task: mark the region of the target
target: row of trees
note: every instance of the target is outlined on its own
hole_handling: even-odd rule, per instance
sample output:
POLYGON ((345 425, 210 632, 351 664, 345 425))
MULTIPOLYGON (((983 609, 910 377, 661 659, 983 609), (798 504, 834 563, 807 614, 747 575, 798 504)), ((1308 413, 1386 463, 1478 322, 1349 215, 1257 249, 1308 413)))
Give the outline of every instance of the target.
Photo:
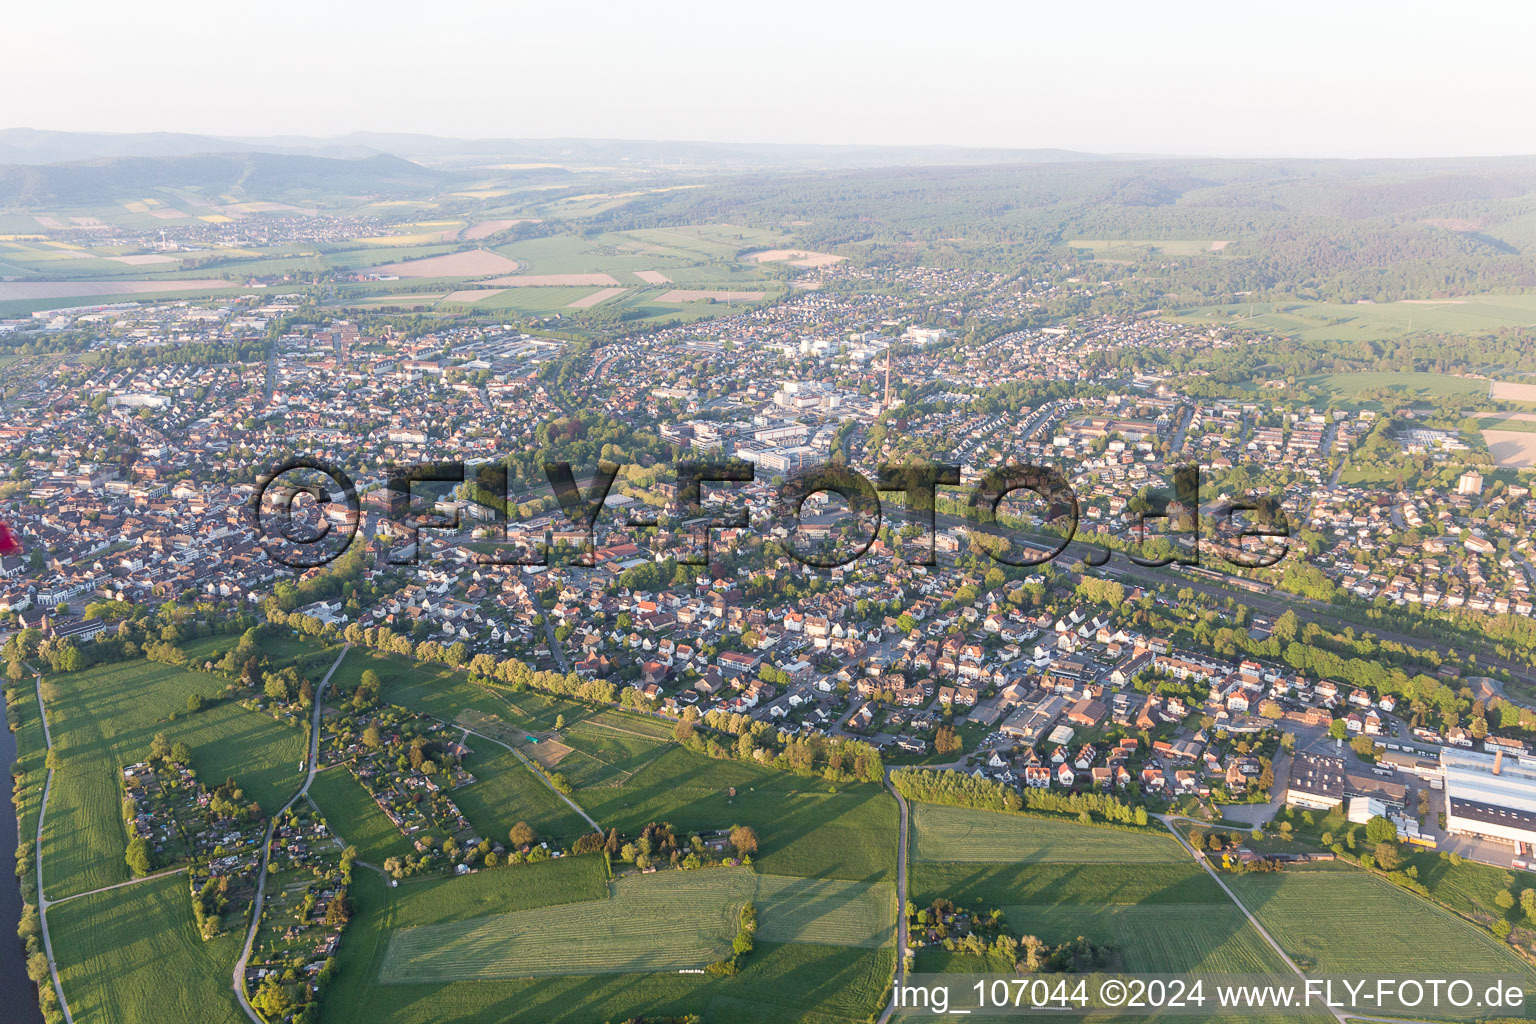
POLYGON ((1110 794, 1096 792, 1074 793, 1037 789, 1019 790, 1003 783, 970 775, 963 772, 917 768, 897 768, 891 774, 891 782, 903 797, 924 802, 988 810, 1013 812, 1028 811, 1076 817, 1084 824, 1103 822, 1124 825, 1146 826, 1150 820, 1145 807, 1133 806, 1110 794))

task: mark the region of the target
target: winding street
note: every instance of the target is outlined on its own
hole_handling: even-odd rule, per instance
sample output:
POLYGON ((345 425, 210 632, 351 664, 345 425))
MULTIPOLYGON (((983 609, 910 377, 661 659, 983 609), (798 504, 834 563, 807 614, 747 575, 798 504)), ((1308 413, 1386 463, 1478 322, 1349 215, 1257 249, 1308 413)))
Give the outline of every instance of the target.
POLYGON ((265 884, 268 872, 271 842, 277 820, 300 799, 306 797, 318 768, 318 750, 320 722, 323 708, 323 695, 335 672, 350 649, 352 644, 345 644, 331 667, 316 688, 314 695, 307 772, 303 784, 276 813, 271 816, 265 833, 255 895, 253 901, 250 923, 241 954, 232 972, 233 989, 244 1012, 254 1024, 266 1024, 247 999, 244 982, 245 970, 251 954, 263 910, 265 884))

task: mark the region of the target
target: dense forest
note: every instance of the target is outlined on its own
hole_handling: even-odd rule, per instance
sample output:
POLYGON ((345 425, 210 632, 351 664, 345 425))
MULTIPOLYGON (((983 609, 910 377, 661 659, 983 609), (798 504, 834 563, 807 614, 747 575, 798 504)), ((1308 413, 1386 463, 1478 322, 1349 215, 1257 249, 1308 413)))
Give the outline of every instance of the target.
POLYGON ((912 167, 848 172, 744 175, 700 188, 645 196, 596 215, 586 229, 596 231, 721 221, 765 228, 793 227, 803 242, 857 258, 941 261, 967 266, 1019 270, 1043 254, 1071 255, 1066 243, 1081 239, 1226 241, 1218 251, 1175 257, 1151 245, 1132 253, 1130 308, 1271 298, 1329 301, 1377 300, 1536 286, 1536 266, 1528 252, 1536 243, 1536 160, 1512 158, 1481 161, 1118 161, 997 167, 912 167))

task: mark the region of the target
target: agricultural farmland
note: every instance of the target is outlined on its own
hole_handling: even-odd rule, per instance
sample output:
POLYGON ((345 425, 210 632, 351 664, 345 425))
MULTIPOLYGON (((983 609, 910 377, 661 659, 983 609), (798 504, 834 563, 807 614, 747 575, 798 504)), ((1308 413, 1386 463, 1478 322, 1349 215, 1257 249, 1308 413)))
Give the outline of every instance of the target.
POLYGON ((1098 906, 1109 904, 1210 903, 1230 902, 1211 878, 1192 859, 1181 863, 1151 863, 1134 865, 1091 863, 949 863, 917 862, 911 866, 911 898, 924 902, 943 896, 964 904, 981 903, 990 906, 1016 904, 1075 904, 1098 906))
MULTIPOLYGON (((354 886, 358 909, 340 953, 341 972, 326 1001, 325 1020, 346 1024, 466 1024, 512 1019, 533 1024, 587 1024, 628 1019, 636 1015, 670 1016, 696 1012, 708 1019, 754 1024, 859 1024, 878 1012, 894 970, 894 953, 888 949, 760 942, 739 975, 727 978, 671 974, 605 974, 513 980, 379 984, 379 968, 388 948, 390 931, 420 922, 442 920, 434 911, 462 883, 519 873, 511 870, 427 883, 407 883, 391 891, 374 874, 363 871, 354 886)), ((551 862, 560 867, 593 857, 551 862)))
POLYGON ((242 936, 235 929, 205 943, 196 932, 185 876, 174 875, 119 890, 85 896, 52 907, 47 914, 62 984, 76 1024, 117 1024, 129 1021, 156 1021, 165 1024, 239 1024, 244 1021, 229 985, 229 971, 239 953, 242 936))
POLYGON ((913 804, 914 835, 913 850, 914 860, 942 862, 1089 863, 1138 863, 1183 862, 1188 856, 1171 837, 1123 828, 1087 827, 1068 822, 1027 816, 920 803, 913 804))
POLYGON ((1449 334, 1481 334, 1503 328, 1529 326, 1536 318, 1536 296, 1525 294, 1477 294, 1439 301, 1430 300, 1371 303, 1273 302, 1198 307, 1181 311, 1173 319, 1193 323, 1238 326, 1309 341, 1336 342, 1389 339, 1416 332, 1439 332, 1449 334))
POLYGON ((754 859, 759 870, 789 875, 869 881, 885 880, 894 874, 897 820, 896 802, 875 785, 837 785, 732 760, 712 760, 675 746, 641 768, 623 785, 579 789, 575 798, 604 826, 633 832, 651 821, 669 821, 682 830, 713 829, 735 824, 753 825, 761 840, 760 854, 754 859))
POLYGON ((755 875, 735 868, 694 872, 670 872, 621 878, 613 883, 611 899, 403 929, 392 936, 379 973, 383 982, 411 982, 612 973, 643 973, 700 967, 729 953, 739 908, 748 901, 757 903, 762 937, 768 941, 791 941, 876 948, 888 942, 894 927, 894 893, 890 886, 755 875))
POLYGON ((408 882, 392 892, 398 922, 423 925, 465 921, 503 913, 604 900, 609 894, 609 873, 601 857, 588 854, 477 872, 463 877, 428 877, 408 882))
POLYGON ((219 680, 196 672, 143 660, 104 665, 80 673, 51 675, 45 683, 52 733, 61 761, 50 796, 44 836, 47 894, 52 900, 128 879, 123 857, 126 838, 121 817, 120 767, 144 759, 157 731, 189 745, 199 777, 213 785, 231 776, 266 810, 275 810, 299 784, 305 737, 298 723, 278 722, 226 700, 215 701, 203 710, 188 715, 186 705, 189 694, 212 695, 223 686, 219 680))
POLYGON ((1536 981, 1536 974, 1507 947, 1486 932, 1369 873, 1339 868, 1235 876, 1230 884, 1239 897, 1294 960, 1311 973, 1359 972, 1396 975, 1436 971, 1444 974, 1505 971, 1536 981))
POLYGON ((1010 925, 1020 934, 1034 934, 1049 943, 1060 943, 1081 935, 1116 948, 1124 971, 1135 973, 1223 973, 1284 974, 1288 969, 1236 906, 1227 901, 1191 904, 1110 904, 1008 905, 1003 908, 1010 925))
POLYGON ((475 776, 476 782, 453 790, 454 800, 479 833, 498 841, 505 840, 511 825, 525 820, 543 837, 569 842, 591 830, 569 806, 510 751, 475 737, 469 737, 473 751, 463 766, 475 776))
POLYGON ((372 267, 371 273, 382 276, 393 276, 405 278, 476 277, 500 273, 509 274, 517 272, 522 265, 517 261, 487 250, 476 249, 372 267))
MULTIPOLYGON (((1002 909, 1013 931, 1057 944, 1082 935, 1113 948, 1119 970, 1150 973, 1211 972, 1284 973, 1288 968, 1209 875, 1171 837, 979 811, 916 804, 916 861, 908 897, 920 906, 942 896, 960 905, 1002 909), (990 853, 993 862, 980 861, 979 851, 990 853)), ((918 970, 967 971, 983 969, 977 958, 926 948, 919 955, 918 970)))
POLYGON ((317 773, 310 787, 309 797, 319 807, 332 831, 346 843, 356 848, 361 859, 377 865, 392 856, 404 856, 415 852, 411 843, 393 824, 378 806, 369 793, 345 767, 335 766, 317 773))

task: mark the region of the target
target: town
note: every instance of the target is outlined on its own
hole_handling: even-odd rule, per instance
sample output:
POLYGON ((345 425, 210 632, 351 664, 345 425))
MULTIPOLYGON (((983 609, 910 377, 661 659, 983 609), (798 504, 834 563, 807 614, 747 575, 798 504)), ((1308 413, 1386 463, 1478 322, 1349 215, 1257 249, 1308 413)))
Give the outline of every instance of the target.
MULTIPOLYGON (((2 212, 0 307, 0 649, 14 762, 20 950, 44 1020, 392 1021, 886 1021, 911 976, 1275 975, 1498 970, 1536 985, 1536 501, 1536 387, 1523 294, 1503 259, 1440 255, 1431 286, 1402 254, 1390 281, 1253 269, 1298 247, 1250 232, 1125 234, 1169 210, 1120 196, 1112 169, 849 170, 846 184, 892 224, 851 229, 837 210, 802 218, 727 174, 666 163, 571 171, 510 155, 478 178, 202 206, 194 189, 100 207, 2 212), (1106 238, 1055 232, 1021 245, 988 214, 936 236, 922 211, 993 208, 1054 190, 1123 225, 1106 238)), ((1275 187, 1318 216, 1306 245, 1347 237, 1307 170, 1275 187)), ((1247 165, 1227 169, 1246 215, 1269 216, 1247 165)), ((1390 175, 1325 182, 1407 204, 1390 175)), ((1442 218, 1440 208, 1402 206, 1392 232, 1442 218)), ((802 204, 830 178, 783 176, 802 204)), ((1137 173, 1204 195, 1153 161, 1137 173)))

